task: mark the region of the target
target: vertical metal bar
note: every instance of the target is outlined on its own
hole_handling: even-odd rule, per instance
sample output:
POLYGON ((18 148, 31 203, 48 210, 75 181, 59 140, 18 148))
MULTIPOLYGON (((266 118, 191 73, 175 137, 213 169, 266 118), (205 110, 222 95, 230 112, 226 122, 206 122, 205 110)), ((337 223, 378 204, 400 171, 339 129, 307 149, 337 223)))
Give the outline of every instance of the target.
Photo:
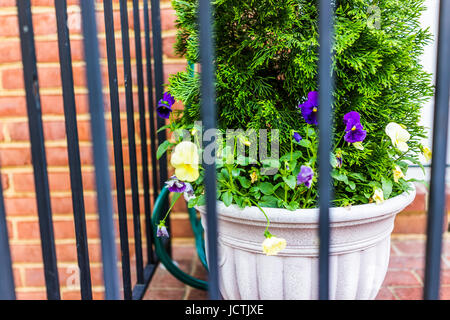
MULTIPOLYGON (((199 0, 199 27, 200 49, 201 75, 201 96, 202 118, 205 130, 216 129, 216 120, 215 83, 215 78, 214 57, 215 53, 214 46, 212 6, 210 0, 199 0)), ((209 164, 204 163, 205 175, 206 204, 207 216, 208 259, 209 271, 209 299, 216 300, 220 299, 220 295, 218 281, 218 258, 217 235, 218 230, 217 223, 216 200, 216 170, 215 163, 209 164)), ((205 144, 209 141, 204 141, 205 144)))
POLYGON ((132 203, 134 227, 135 247, 137 278, 138 283, 142 283, 144 279, 142 253, 141 241, 140 212, 139 193, 137 167, 135 134, 134 111, 132 85, 132 78, 131 63, 129 39, 129 30, 127 0, 120 0, 120 11, 122 34, 122 42, 124 67, 125 87, 127 115, 128 137, 130 170, 132 194, 132 203))
POLYGON ((0 300, 15 300, 16 298, 15 293, 14 276, 13 277, 12 263, 9 246, 9 242, 4 203, 2 181, 0 172, 0 300))
POLYGON ((431 300, 439 299, 442 240, 443 220, 446 213, 446 190, 445 186, 446 170, 447 142, 449 106, 450 66, 450 21, 448 18, 450 15, 450 1, 440 1, 439 24, 438 55, 437 59, 436 82, 434 121, 433 144, 433 156, 431 170, 431 178, 429 196, 429 206, 427 228, 426 263, 424 291, 424 299, 431 300))
POLYGON ((144 88, 143 69, 142 56, 141 33, 139 2, 138 0, 133 0, 134 31, 135 37, 136 65, 137 73, 138 95, 139 105, 139 119, 140 127, 141 147, 142 169, 144 200, 144 211, 146 223, 147 252, 148 250, 148 245, 151 244, 148 240, 151 235, 151 215, 150 192, 149 180, 148 159, 147 130, 146 126, 145 95, 144 88))
POLYGON ((78 132, 74 88, 70 40, 69 31, 67 23, 67 4, 66 0, 55 0, 55 8, 57 25, 61 77, 63 93, 65 120, 65 124, 68 148, 67 147, 70 172, 70 176, 74 219, 77 249, 78 264, 80 272, 80 281, 81 295, 82 299, 92 299, 92 294, 90 270, 85 215, 83 188, 78 132))
MULTIPOLYGON (((155 93, 156 101, 159 101, 163 96, 163 86, 164 78, 162 54, 161 22, 160 9, 160 0, 151 0, 151 7, 153 43, 154 64, 155 80, 155 93)), ((159 188, 161 188, 168 179, 167 162, 167 157, 165 153, 159 160, 159 188)), ((158 142, 160 143, 166 140, 166 131, 163 130, 158 133, 158 142)), ((165 125, 165 120, 159 117, 157 119, 157 125, 158 129, 165 125)))
POLYGON ((130 259, 128 235, 127 216, 125 189, 124 169, 121 126, 117 70, 117 62, 115 42, 114 20, 112 0, 104 0, 104 14, 108 64, 109 84, 111 111, 113 136, 115 167, 115 171, 117 198, 119 228, 121 252, 122 270, 124 297, 125 300, 132 300, 132 290, 130 264, 130 259))
POLYGON ((103 109, 102 83, 99 60, 99 54, 95 13, 95 4, 94 0, 80 0, 81 8, 84 45, 84 51, 86 59, 87 81, 89 92, 89 101, 91 121, 91 128, 93 144, 93 150, 97 191, 97 201, 99 216, 102 254, 105 295, 106 300, 116 300, 120 298, 118 281, 117 260, 113 215, 110 178, 109 171, 109 165, 105 124, 103 109))
POLYGON ((37 205, 38 211, 44 269, 48 300, 60 299, 60 292, 54 238, 54 234, 47 172, 46 155, 44 142, 42 118, 35 50, 34 41, 34 36, 30 0, 17 0, 18 13, 24 75, 24 80, 26 92, 27 108, 31 147, 37 205))
MULTIPOLYGON (((151 59, 152 59, 151 54, 150 31, 149 19, 148 0, 144 0, 143 12, 144 16, 145 40, 146 64, 147 87, 148 101, 149 108, 150 139, 152 175, 153 197, 154 202, 156 202, 156 196, 158 189, 157 163, 156 150, 156 140, 155 117, 153 90, 153 81, 151 59)), ((152 248, 153 238, 153 229, 151 226, 151 218, 146 216, 147 251, 148 259, 149 263, 154 263, 153 246, 152 248)))
POLYGON ((329 211, 332 195, 331 168, 329 160, 331 150, 332 132, 332 90, 331 65, 332 61, 331 56, 332 26, 332 2, 328 0, 320 0, 319 13, 319 41, 320 45, 319 58, 319 79, 320 105, 318 114, 319 122, 319 148, 318 152, 319 178, 318 182, 319 194, 319 238, 320 242, 319 253, 319 299, 324 300, 329 300, 329 246, 330 242, 329 211))
MULTIPOLYGON (((155 79, 155 93, 156 101, 159 101, 163 96, 163 86, 164 78, 162 54, 161 20, 160 9, 160 0, 151 0, 151 14, 153 42, 154 65, 155 79)), ((158 194, 168 177, 167 158, 167 154, 164 154, 159 160, 159 185, 158 194)), ((166 130, 161 130, 157 135, 159 144, 166 140, 166 130)), ((157 128, 159 129, 165 125, 165 120, 158 116, 157 121, 157 128)), ((171 238, 166 243, 168 252, 171 254, 171 238)), ((165 201, 163 211, 167 211, 169 207, 168 201, 165 201)), ((171 222, 170 217, 166 224, 169 230, 171 229, 171 222)))
MULTIPOLYGON (((144 201, 144 214, 146 221, 147 232, 146 234, 148 238, 148 228, 152 226, 148 224, 151 223, 150 215, 151 215, 150 199, 149 178, 148 163, 147 134, 146 121, 144 84, 143 73, 142 53, 141 34, 140 14, 139 5, 139 0, 133 0, 133 13, 136 59, 137 78, 138 92, 139 115, 141 146, 142 172, 144 201)), ((141 239, 140 220, 138 220, 139 226, 139 233, 137 241, 139 241, 139 246, 142 246, 141 239)), ((142 278, 138 279, 138 283, 142 284, 144 280, 144 277, 142 273, 142 278)), ((141 253, 140 259, 142 264, 143 257, 142 256, 142 249, 140 249, 141 253)))

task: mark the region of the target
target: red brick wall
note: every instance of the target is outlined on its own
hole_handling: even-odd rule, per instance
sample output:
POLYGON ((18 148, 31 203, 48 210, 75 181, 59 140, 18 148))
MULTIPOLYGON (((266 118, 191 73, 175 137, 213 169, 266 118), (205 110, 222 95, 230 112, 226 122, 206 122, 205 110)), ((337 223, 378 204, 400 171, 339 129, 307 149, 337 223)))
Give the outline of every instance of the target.
MULTIPOLYGON (((17 293, 18 299, 37 299, 46 298, 38 223, 30 149, 19 35, 15 0, 0 0, 0 163, 17 293)), ((54 6, 54 0, 32 0, 32 7, 45 138, 59 272, 63 299, 80 298, 79 289, 73 285, 76 269, 76 251, 64 120, 54 6)), ((68 11, 71 40, 82 166, 85 195, 85 202, 94 295, 96 299, 103 295, 98 225, 87 98, 82 42, 80 9, 76 0, 68 0, 68 11)), ((121 38, 118 0, 114 0, 114 10, 119 79, 127 193, 127 210, 129 215, 130 251, 134 251, 133 231, 126 122, 121 38)), ((165 80, 169 74, 185 69, 185 60, 175 56, 172 49, 175 36, 174 24, 175 16, 169 1, 161 1, 162 28, 165 80)), ((98 0, 97 15, 104 88, 107 89, 107 64, 102 1, 98 0)), ((175 222, 173 232, 176 237, 190 237, 184 205, 179 205, 173 215, 175 222)), ((133 74, 136 114, 135 112, 139 173, 141 177, 139 128, 138 124, 136 74, 133 68, 133 74)), ((108 137, 112 141, 109 107, 109 97, 105 91, 105 100, 108 137)), ((134 36, 130 33, 132 64, 135 68, 134 36)), ((114 188, 113 154, 110 142, 111 176, 114 188)), ((133 23, 132 4, 129 0, 128 6, 131 32, 133 23)), ((143 205, 141 196, 141 213, 143 205)))

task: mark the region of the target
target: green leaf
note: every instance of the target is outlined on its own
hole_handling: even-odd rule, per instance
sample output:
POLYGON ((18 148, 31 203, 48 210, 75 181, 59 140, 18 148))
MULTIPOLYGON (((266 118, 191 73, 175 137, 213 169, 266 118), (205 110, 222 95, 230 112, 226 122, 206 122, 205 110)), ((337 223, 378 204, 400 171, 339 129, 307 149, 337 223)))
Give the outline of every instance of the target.
POLYGON ((293 211, 299 209, 299 203, 295 201, 291 201, 290 203, 285 206, 287 210, 293 211))
POLYGON ((304 139, 300 141, 299 144, 300 145, 306 148, 310 148, 311 146, 311 141, 309 140, 304 139))
POLYGON ((286 183, 282 182, 280 182, 273 187, 274 192, 281 186, 282 186, 286 183))
POLYGON ((294 153, 293 151, 292 158, 294 160, 296 160, 302 157, 302 155, 303 155, 301 151, 295 151, 294 153))
POLYGON ((224 168, 223 168, 220 173, 222 174, 226 181, 227 180, 228 182, 229 178, 230 178, 228 169, 224 168))
POLYGON ((170 128, 171 125, 169 124, 167 125, 165 125, 161 127, 157 130, 157 134, 158 133, 167 129, 170 128))
POLYGON ((316 132, 315 131, 313 128, 307 128, 307 132, 309 136, 314 136, 316 132))
POLYGON ((233 196, 231 192, 229 191, 226 192, 222 194, 222 199, 224 203, 227 207, 231 205, 233 200, 233 196))
POLYGON ((240 176, 236 178, 240 181, 240 182, 243 188, 249 188, 251 185, 250 179, 249 181, 246 177, 240 176))
POLYGON ((407 163, 403 161, 399 161, 395 163, 400 167, 403 172, 406 172, 409 166, 408 163, 407 163))
POLYGON ((157 159, 160 159, 162 156, 167 150, 173 144, 167 140, 160 144, 157 150, 157 159))
POLYGON ((237 205, 242 209, 245 207, 245 203, 243 199, 240 197, 234 197, 234 199, 237 205))
POLYGON ((247 166, 249 163, 249 158, 242 155, 238 155, 236 161, 236 163, 242 166, 247 166))
POLYGON ((358 173, 348 173, 348 176, 357 180, 359 180, 363 182, 367 181, 367 180, 362 174, 358 173))
POLYGON ((276 197, 268 195, 266 195, 262 197, 260 202, 259 203, 260 206, 263 207, 269 207, 274 208, 278 206, 278 200, 276 197))
POLYGON ((258 188, 260 189, 262 193, 266 195, 270 195, 273 194, 273 185, 271 183, 267 182, 263 182, 258 184, 258 188))
POLYGON ((296 189, 295 188, 297 184, 297 180, 295 176, 291 175, 292 176, 284 177, 283 178, 284 182, 292 189, 296 189))
POLYGON ((380 188, 380 183, 375 181, 372 181, 368 183, 369 186, 373 188, 380 188))
MULTIPOLYGON (((302 157, 302 152, 300 151, 294 151, 292 154, 292 160, 296 160, 302 157)), ((280 161, 291 161, 291 153, 288 153, 286 154, 280 158, 280 161)))
POLYGON ((336 168, 338 166, 338 162, 335 155, 332 152, 330 155, 330 163, 333 168, 336 168))
POLYGON ((256 193, 260 191, 259 187, 257 186, 252 186, 254 187, 250 188, 249 192, 254 193, 256 193))
POLYGON ((297 161, 295 160, 291 161, 289 163, 289 171, 292 172, 296 169, 297 163, 297 161))
POLYGON ((224 175, 220 172, 218 173, 217 174, 217 181, 223 182, 227 182, 228 181, 224 175))
POLYGON ((428 190, 430 187, 428 181, 420 179, 412 178, 406 181, 409 188, 410 190, 410 186, 409 183, 411 182, 415 182, 423 184, 428 190))
POLYGON ((337 180, 346 183, 344 184, 348 184, 348 179, 347 175, 339 173, 337 170, 333 170, 332 173, 332 177, 337 180))
POLYGON ((279 160, 277 159, 264 159, 266 160, 262 160, 261 162, 263 166, 263 167, 270 168, 280 168, 281 165, 279 160))
POLYGON ((193 198, 188 201, 188 208, 192 208, 196 205, 197 205, 198 200, 199 198, 197 197, 195 198, 193 198))
POLYGON ((239 176, 242 171, 244 171, 243 169, 237 168, 233 168, 232 171, 232 176, 235 178, 239 176))
POLYGON ((350 181, 349 180, 348 185, 350 188, 350 189, 354 191, 356 189, 356 185, 353 181, 350 181))
POLYGON ((197 204, 198 206, 202 206, 205 205, 206 201, 206 198, 204 194, 203 194, 199 196, 198 199, 197 204))
POLYGON ((403 159, 409 161, 418 166, 421 168, 423 173, 426 174, 425 169, 422 163, 418 160, 414 158, 410 157, 403 157, 403 159))
POLYGON ((386 178, 383 176, 381 179, 383 193, 384 199, 388 199, 392 192, 392 188, 393 184, 391 180, 386 178))

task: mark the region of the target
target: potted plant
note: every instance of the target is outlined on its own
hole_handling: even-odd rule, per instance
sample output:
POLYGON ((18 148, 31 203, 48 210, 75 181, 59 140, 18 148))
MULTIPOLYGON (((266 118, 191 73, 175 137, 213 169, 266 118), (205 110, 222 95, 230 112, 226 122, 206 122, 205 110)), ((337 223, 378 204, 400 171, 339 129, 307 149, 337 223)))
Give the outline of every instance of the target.
MULTIPOLYGON (((220 289, 225 299, 313 299, 317 297, 318 275, 318 250, 317 167, 318 125, 317 111, 320 106, 317 83, 318 42, 317 9, 316 2, 311 0, 255 1, 218 0, 214 3, 218 121, 217 142, 217 163, 220 289)), ((390 236, 396 214, 404 209, 415 197, 414 179, 405 179, 410 163, 421 166, 420 158, 430 159, 431 151, 419 142, 426 137, 426 130, 419 124, 421 107, 432 94, 430 75, 423 70, 418 59, 432 36, 420 27, 419 16, 424 9, 422 0, 385 0, 373 6, 371 1, 355 0, 335 1, 333 68, 335 80, 333 111, 333 148, 330 155, 334 192, 333 206, 331 210, 330 293, 332 299, 374 299, 385 277, 390 253, 390 236)), ((183 194, 190 207, 196 207, 206 222, 202 163, 211 150, 202 150, 202 133, 200 119, 200 89, 199 74, 195 67, 198 62, 197 0, 172 1, 178 18, 176 52, 191 62, 186 71, 171 75, 167 91, 157 106, 158 115, 170 120, 166 127, 175 134, 172 139, 162 143, 158 150, 159 156, 169 149, 175 173, 167 183, 169 190, 174 192, 173 203, 183 194), (183 110, 175 110, 173 106, 176 100, 182 101, 183 110)), ((158 225, 158 236, 169 236, 163 218, 158 225)))

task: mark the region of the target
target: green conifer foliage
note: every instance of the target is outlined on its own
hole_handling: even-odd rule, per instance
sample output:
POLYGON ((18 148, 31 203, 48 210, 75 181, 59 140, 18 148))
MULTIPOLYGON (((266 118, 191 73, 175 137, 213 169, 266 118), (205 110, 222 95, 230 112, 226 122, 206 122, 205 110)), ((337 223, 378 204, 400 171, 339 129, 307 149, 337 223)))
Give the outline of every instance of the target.
MULTIPOLYGON (((370 202, 374 187, 382 187, 386 199, 409 189, 406 181, 394 182, 392 170, 398 164, 405 172, 409 162, 417 163, 421 147, 419 141, 426 136, 425 129, 419 125, 421 107, 433 93, 430 74, 426 73, 420 63, 420 56, 431 39, 429 31, 421 28, 419 18, 424 9, 424 0, 335 0, 335 35, 333 47, 333 73, 335 81, 334 102, 334 152, 342 153, 343 165, 333 170, 336 206, 370 202), (363 151, 359 150, 342 139, 344 130, 343 115, 355 110, 361 114, 361 122, 367 132, 363 151), (408 153, 403 154, 394 149, 384 127, 392 121, 405 126, 411 136, 408 153)), ((299 131, 303 136, 307 126, 297 106, 306 100, 308 92, 318 89, 318 14, 316 1, 308 0, 215 0, 214 5, 218 120, 220 128, 264 129, 279 128, 282 154, 290 151, 292 130, 299 131)), ((176 52, 195 64, 199 62, 198 48, 197 0, 172 0, 177 16, 177 32, 176 52)), ((168 89, 175 98, 182 101, 186 107, 178 121, 179 125, 188 125, 200 119, 199 91, 199 75, 189 68, 185 71, 171 76, 168 89)), ((295 144, 295 150, 303 151, 299 161, 315 163, 315 155, 305 151, 305 146, 295 144)), ((315 206, 315 202, 304 200, 303 207, 315 206)), ((309 197, 314 199, 316 190, 314 186, 309 197)))

